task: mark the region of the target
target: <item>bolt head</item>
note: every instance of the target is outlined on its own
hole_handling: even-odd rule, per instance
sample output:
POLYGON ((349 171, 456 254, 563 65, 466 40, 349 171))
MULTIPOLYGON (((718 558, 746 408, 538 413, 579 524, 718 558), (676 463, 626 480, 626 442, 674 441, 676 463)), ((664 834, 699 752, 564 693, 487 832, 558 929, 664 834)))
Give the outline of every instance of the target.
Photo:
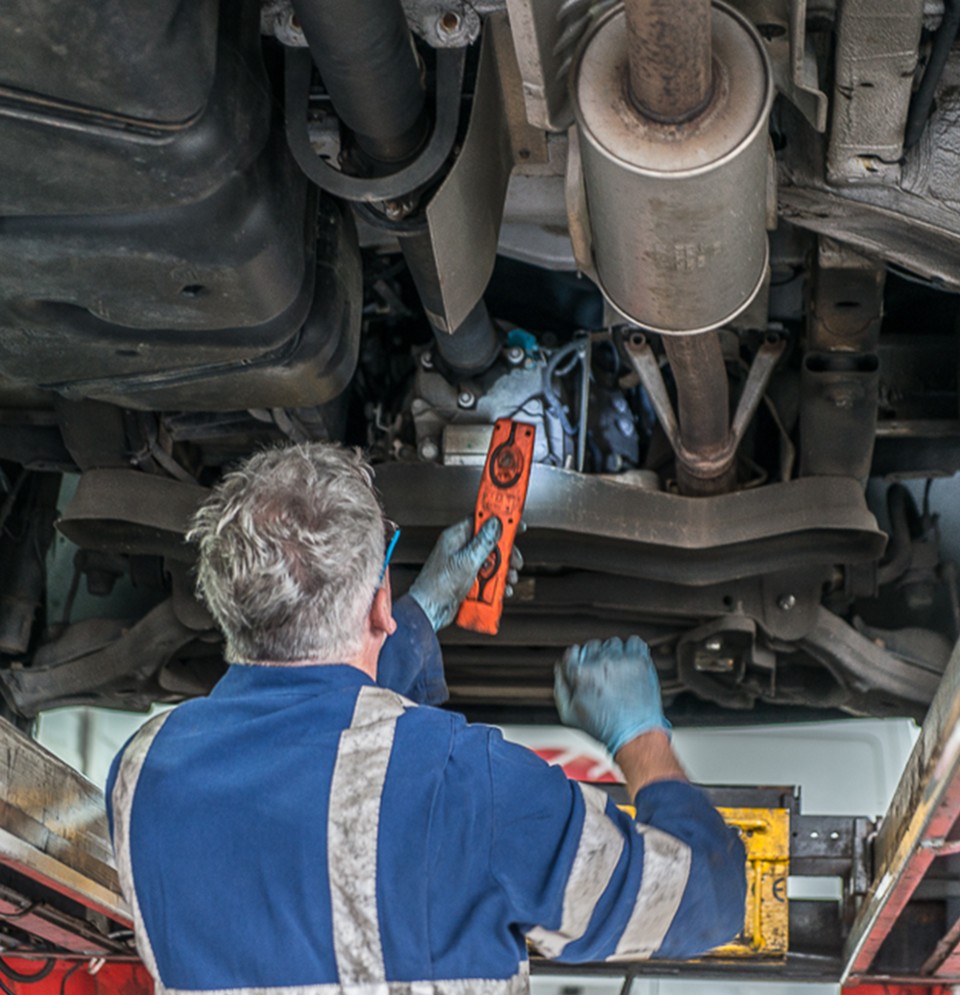
POLYGON ((460 14, 453 10, 447 10, 440 14, 436 23, 436 30, 439 36, 445 38, 449 38, 457 35, 461 28, 462 22, 460 14))
POLYGON ((433 355, 431 351, 427 350, 420 354, 420 364, 423 369, 428 370, 432 370, 434 367, 433 355))
POLYGON ((436 442, 432 439, 425 439, 419 444, 418 452, 421 459, 425 461, 435 461, 439 456, 439 448, 436 442))
POLYGON ((459 407, 465 409, 472 408, 476 402, 476 398, 473 392, 468 390, 463 390, 458 395, 457 403, 459 407))
POLYGON ((784 612, 791 611, 796 606, 797 600, 794 594, 783 594, 778 599, 777 604, 779 609, 784 612))
POLYGON ((519 365, 524 361, 525 355, 524 350, 518 346, 514 346, 506 349, 506 360, 512 365, 519 365))
POLYGON ((387 201, 383 203, 383 212, 385 216, 389 221, 398 222, 408 217, 414 210, 416 206, 416 199, 410 195, 387 201))

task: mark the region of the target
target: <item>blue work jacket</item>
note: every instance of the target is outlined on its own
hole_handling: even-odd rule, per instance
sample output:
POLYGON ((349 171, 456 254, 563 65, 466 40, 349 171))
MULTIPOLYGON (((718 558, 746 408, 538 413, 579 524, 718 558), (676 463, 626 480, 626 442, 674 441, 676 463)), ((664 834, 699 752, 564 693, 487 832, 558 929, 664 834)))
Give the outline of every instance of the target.
POLYGON ((498 731, 425 704, 446 695, 437 640, 416 603, 402 598, 394 608, 400 628, 383 649, 377 683, 350 665, 279 667, 234 664, 209 695, 153 718, 134 736, 114 762, 107 790, 119 875, 132 911, 140 954, 162 992, 229 992, 233 995, 511 995, 527 991, 527 941, 546 956, 569 962, 696 955, 733 937, 742 926, 745 883, 743 846, 699 790, 677 780, 654 783, 638 792, 636 821, 617 809, 600 790, 572 782, 522 747, 505 742, 498 731))

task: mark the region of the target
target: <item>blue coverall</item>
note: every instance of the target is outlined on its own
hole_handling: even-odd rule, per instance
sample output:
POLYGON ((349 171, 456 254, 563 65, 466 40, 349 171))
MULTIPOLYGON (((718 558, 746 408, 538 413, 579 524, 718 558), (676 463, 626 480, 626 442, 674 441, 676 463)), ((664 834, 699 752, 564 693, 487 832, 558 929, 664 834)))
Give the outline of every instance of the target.
POLYGON ((490 727, 470 725, 460 716, 427 706, 446 695, 437 638, 416 603, 406 597, 394 606, 399 627, 382 652, 378 683, 347 665, 292 667, 233 665, 211 693, 150 720, 114 761, 107 791, 120 879, 133 912, 140 954, 162 991, 221 992, 256 995, 520 994, 528 989, 526 940, 548 956, 571 962, 612 958, 689 957, 730 939, 742 925, 745 883, 743 846, 698 790, 677 780, 651 784, 637 793, 635 822, 596 789, 576 784, 490 727))

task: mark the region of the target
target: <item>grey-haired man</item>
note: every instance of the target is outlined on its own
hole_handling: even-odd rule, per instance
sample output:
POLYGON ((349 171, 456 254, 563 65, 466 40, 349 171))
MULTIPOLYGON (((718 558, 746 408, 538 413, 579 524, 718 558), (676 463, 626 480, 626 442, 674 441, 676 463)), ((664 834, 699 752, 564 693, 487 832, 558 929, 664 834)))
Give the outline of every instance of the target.
POLYGON ((618 810, 601 791, 569 780, 496 732, 431 706, 446 692, 434 626, 448 623, 497 534, 495 523, 473 538, 467 525, 446 532, 408 597, 393 604, 384 558, 386 531, 369 468, 358 454, 332 445, 316 444, 260 453, 224 479, 198 514, 191 537, 198 543, 200 591, 224 632, 230 669, 211 694, 151 720, 115 760, 108 790, 120 877, 133 912, 139 949, 159 991, 277 995, 513 995, 527 990, 527 941, 546 956, 568 961, 692 956, 732 937, 742 924, 745 884, 743 845, 686 777, 672 752, 653 665, 640 639, 573 646, 557 669, 557 700, 562 719, 598 736, 618 759, 635 802, 636 819, 618 810))

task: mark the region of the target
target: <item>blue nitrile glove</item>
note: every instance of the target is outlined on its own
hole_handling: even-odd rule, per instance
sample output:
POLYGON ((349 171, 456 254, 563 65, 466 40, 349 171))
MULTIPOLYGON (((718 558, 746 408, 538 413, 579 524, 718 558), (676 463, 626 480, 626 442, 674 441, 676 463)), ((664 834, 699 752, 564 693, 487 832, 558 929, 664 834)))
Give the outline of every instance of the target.
POLYGON ((618 638, 588 642, 583 647, 572 645, 555 668, 555 698, 561 721, 567 725, 580 728, 604 744, 613 756, 635 736, 659 728, 669 732, 671 727, 663 714, 659 681, 646 643, 638 636, 631 636, 625 643, 618 638))
POLYGON ((455 618, 461 604, 468 594, 481 567, 494 548, 501 534, 501 523, 495 518, 491 518, 482 526, 477 535, 473 537, 473 519, 469 518, 447 528, 440 536, 408 593, 418 602, 436 632, 451 623, 455 618))

